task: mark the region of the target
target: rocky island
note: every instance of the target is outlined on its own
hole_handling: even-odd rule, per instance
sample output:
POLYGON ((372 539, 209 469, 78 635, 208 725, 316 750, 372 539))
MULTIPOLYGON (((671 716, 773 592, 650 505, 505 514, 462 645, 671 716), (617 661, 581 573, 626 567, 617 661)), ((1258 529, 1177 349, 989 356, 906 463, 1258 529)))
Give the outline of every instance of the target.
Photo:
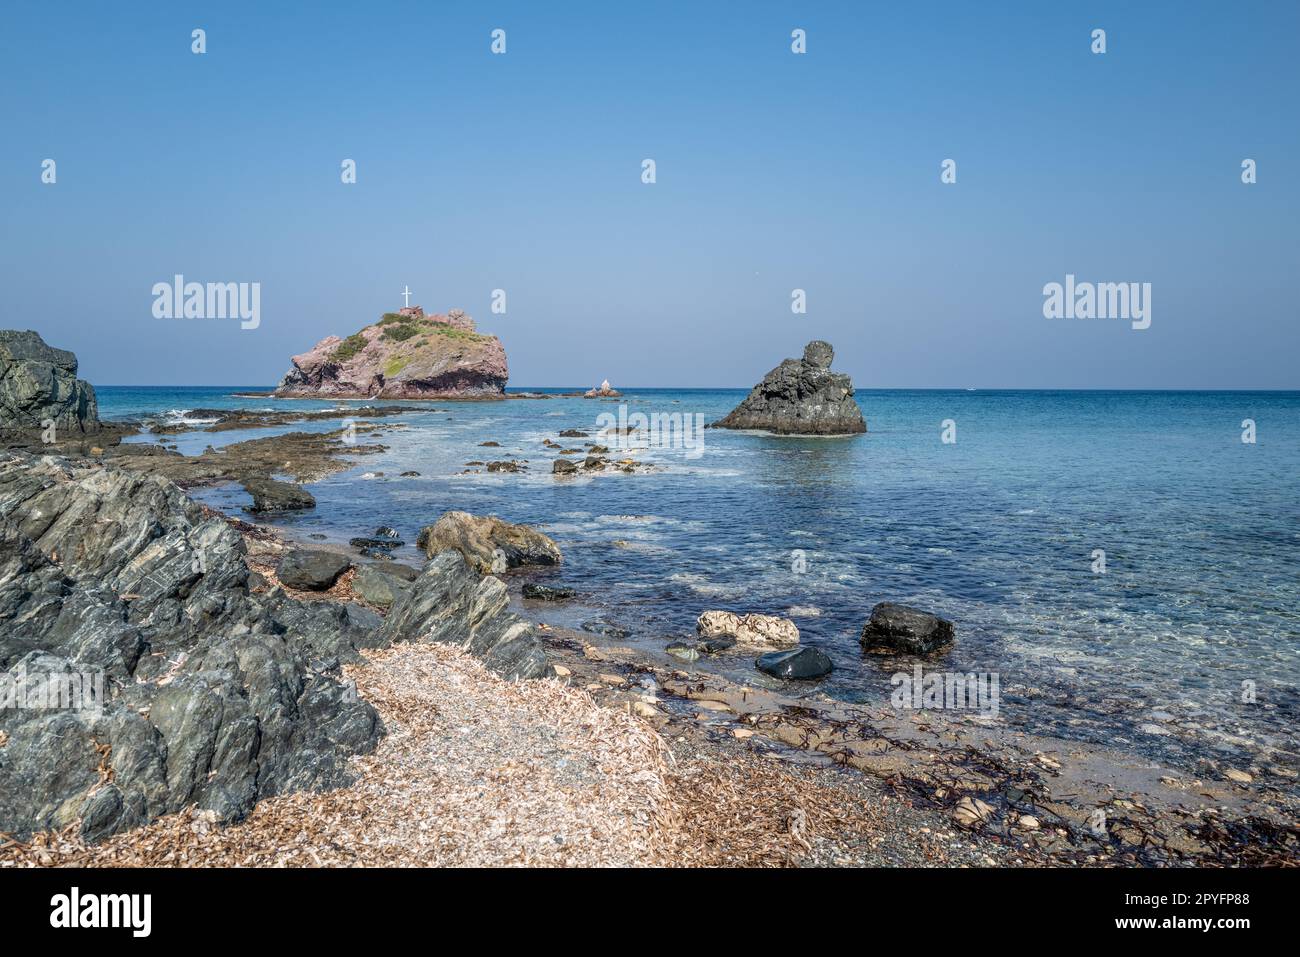
POLYGON ((345 338, 329 335, 307 352, 292 357, 293 369, 284 376, 274 395, 283 398, 481 399, 503 397, 508 376, 507 357, 498 337, 478 333, 473 319, 458 309, 445 314, 425 314, 421 307, 415 306, 384 314, 378 321, 345 338))
POLYGON ((866 425, 855 399, 853 386, 849 375, 830 372, 834 348, 827 342, 815 340, 806 345, 802 359, 787 359, 769 373, 732 412, 710 427, 749 430, 762 430, 778 434, 801 435, 835 435, 865 433, 866 425))

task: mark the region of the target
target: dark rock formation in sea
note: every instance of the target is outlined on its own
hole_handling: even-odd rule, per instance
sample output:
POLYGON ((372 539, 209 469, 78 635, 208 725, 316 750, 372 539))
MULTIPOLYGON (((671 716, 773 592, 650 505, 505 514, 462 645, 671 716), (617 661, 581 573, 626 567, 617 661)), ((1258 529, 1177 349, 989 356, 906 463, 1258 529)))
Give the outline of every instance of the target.
POLYGON ((240 819, 264 796, 345 785, 349 755, 372 751, 383 731, 376 712, 342 681, 340 661, 356 661, 372 630, 358 623, 359 606, 294 602, 277 589, 268 594, 250 592, 244 540, 223 517, 205 510, 164 479, 107 465, 0 452, 0 680, 6 693, 18 691, 18 706, 0 709, 0 831, 18 835, 77 824, 84 837, 99 838, 196 805, 224 821, 240 819), (75 698, 99 684, 101 695, 75 698))
POLYGON ((285 375, 275 394, 280 397, 372 397, 396 399, 453 398, 501 398, 509 375, 505 351, 498 337, 476 333, 474 321, 458 309, 443 315, 426 315, 419 306, 385 314, 376 322, 345 338, 329 335, 306 353, 292 357, 293 368, 285 375))
POLYGON ((53 422, 56 435, 70 432, 81 433, 98 431, 99 425, 95 392, 89 383, 76 377, 78 362, 73 352, 49 347, 35 331, 0 330, 0 431, 38 432, 46 428, 45 422, 53 422))
POLYGON ((931 654, 952 644, 954 637, 954 627, 952 622, 921 610, 889 602, 883 602, 876 605, 861 633, 860 642, 865 650, 920 655, 931 654))
POLYGON ((832 345, 822 341, 811 341, 805 348, 802 359, 786 359, 768 374, 731 413, 710 427, 718 428, 763 430, 779 434, 830 435, 864 433, 867 425, 855 400, 851 379, 846 374, 830 372, 833 355, 832 345))
POLYGON ((555 542, 547 536, 527 526, 509 523, 495 516, 477 516, 461 511, 450 511, 443 514, 435 524, 421 529, 416 543, 430 558, 449 549, 457 551, 481 574, 527 565, 559 565, 563 558, 555 542))

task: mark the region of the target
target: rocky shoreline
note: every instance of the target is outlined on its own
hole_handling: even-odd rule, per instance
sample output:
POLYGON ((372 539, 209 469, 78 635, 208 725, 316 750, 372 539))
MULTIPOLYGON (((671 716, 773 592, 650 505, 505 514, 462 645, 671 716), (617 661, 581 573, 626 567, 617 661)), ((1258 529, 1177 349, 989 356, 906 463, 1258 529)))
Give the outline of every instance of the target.
MULTIPOLYGON (((618 629, 571 631, 535 621, 524 603, 565 601, 571 586, 520 581, 516 567, 561 565, 560 547, 532 528, 450 511, 421 530, 422 569, 386 560, 392 528, 352 543, 368 560, 285 540, 270 529, 197 505, 182 488, 237 481, 253 494, 255 515, 310 506, 310 494, 276 476, 312 482, 383 446, 356 442, 357 433, 382 434, 401 406, 349 412, 368 421, 326 433, 291 432, 185 456, 162 445, 121 442, 135 428, 84 417, 53 443, 24 430, 8 434, 0 465, 0 674, 38 690, 96 674, 104 681, 99 708, 0 708, 0 864, 46 864, 129 856, 120 840, 153 839, 211 862, 230 863, 213 848, 239 845, 244 826, 256 846, 263 812, 283 828, 354 794, 401 802, 382 782, 403 777, 386 761, 409 760, 407 733, 427 734, 421 754, 448 744, 449 727, 423 722, 391 697, 418 673, 442 690, 436 709, 472 687, 465 708, 513 694, 494 682, 528 679, 559 690, 522 695, 512 706, 530 732, 511 737, 522 761, 543 761, 550 707, 617 725, 637 742, 632 771, 661 782, 665 802, 715 822, 715 840, 738 851, 722 862, 773 862, 724 813, 660 765, 665 748, 682 757, 702 780, 744 768, 750 804, 798 799, 820 809, 869 796, 851 821, 829 812, 804 826, 784 811, 761 819, 779 863, 872 862, 882 840, 897 847, 894 863, 942 863, 944 852, 913 833, 875 833, 871 851, 855 829, 893 805, 912 831, 935 834, 963 862, 1086 866, 1293 864, 1300 855, 1294 780, 1215 767, 1194 777, 1115 750, 1008 730, 980 716, 871 707, 737 684, 697 667, 702 655, 748 654, 759 669, 784 680, 814 679, 827 668, 787 619, 719 610, 701 614, 696 639, 668 647, 665 661, 624 646, 618 629), (430 667, 458 676, 445 686, 428 677, 430 667), (776 774, 761 770, 773 761, 805 771, 776 774), (390 745, 394 721, 404 743, 390 745)), ((939 653, 956 638, 954 625, 922 611, 882 602, 864 616, 863 651, 910 656, 939 653)), ((609 833, 640 833, 648 842, 633 862, 687 863, 689 841, 676 809, 648 832, 624 817, 657 812, 610 800, 609 833)), ((205 428, 214 432, 337 417, 338 413, 215 412, 205 428)), ((333 855, 329 842, 313 849, 317 862, 333 855)), ((504 787, 489 791, 507 804, 517 797, 504 787)), ((429 785, 418 773, 407 784, 416 791, 429 785)), ((162 441, 175 430, 152 424, 162 441)))

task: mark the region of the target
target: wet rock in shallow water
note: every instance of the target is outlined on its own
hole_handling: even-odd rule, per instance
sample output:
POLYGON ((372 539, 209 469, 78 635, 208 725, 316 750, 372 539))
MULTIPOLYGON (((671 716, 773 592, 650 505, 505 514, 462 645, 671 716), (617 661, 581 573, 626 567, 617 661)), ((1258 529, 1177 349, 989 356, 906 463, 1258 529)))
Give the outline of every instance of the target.
POLYGON ((556 459, 553 463, 552 470, 553 474, 575 474, 578 470, 578 466, 575 462, 565 459, 556 459))
POLYGON ((759 656, 755 665, 760 671, 778 678, 798 680, 816 680, 832 672, 833 666, 828 656, 816 649, 808 646, 804 646, 795 649, 767 653, 759 656))
POLYGON ((684 641, 675 641, 668 644, 665 648, 665 652, 674 657, 687 662, 693 662, 699 659, 700 655, 700 651, 696 645, 692 643, 684 641))
POLYGON ((480 447, 500 447, 500 443, 495 441, 487 441, 479 443, 480 447))
POLYGON ((881 602, 874 607, 869 620, 863 628, 860 640, 864 650, 920 655, 931 654, 952 644, 954 637, 954 627, 952 622, 921 610, 889 602, 881 602))
POLYGON ((527 470, 527 466, 518 461, 512 460, 506 460, 504 461, 495 461, 487 463, 487 470, 490 472, 504 472, 515 473, 527 470))
POLYGON ((380 526, 375 530, 374 535, 377 537, 393 539, 397 539, 399 536, 398 532, 391 526, 380 526))
POLYGON ((298 485, 265 478, 254 478, 242 481, 242 487, 253 497, 253 505, 246 510, 253 513, 273 512, 313 508, 316 504, 314 497, 305 489, 298 485))
POLYGON ((442 515, 434 525, 425 527, 419 534, 417 544, 430 558, 448 549, 460 552, 475 570, 484 574, 526 565, 559 565, 563 559, 556 543, 547 536, 527 526, 509 523, 494 516, 478 516, 459 511, 451 511, 442 515))
POLYGON ((570 599, 576 595, 576 590, 566 586, 551 586, 542 584, 528 583, 523 586, 522 593, 524 598, 547 601, 560 601, 570 599))
POLYGON ((590 470, 603 469, 607 463, 605 459, 592 455, 588 455, 584 461, 583 468, 590 470))
POLYGON ((702 637, 713 638, 728 636, 735 638, 738 644, 753 648, 782 649, 797 645, 799 641, 799 630, 792 621, 781 617, 758 614, 737 615, 731 612, 714 610, 702 612, 697 621, 697 630, 702 637))
POLYGON ((419 477, 421 473, 417 471, 413 470, 408 470, 400 473, 400 477, 419 477))
POLYGON ((277 569, 277 576, 284 585, 293 589, 319 591, 329 589, 352 564, 346 556, 331 551, 296 549, 291 551, 281 560, 277 569))
POLYGON ((580 625, 581 629, 590 633, 598 634, 615 639, 623 639, 630 636, 630 631, 604 619, 597 618, 584 622, 580 625))
POLYGON ((383 551, 392 550, 404 546, 404 542, 395 538, 379 537, 357 537, 349 540, 350 545, 364 551, 383 551))
POLYGON ((383 567, 386 563, 380 562, 358 566, 356 574, 351 583, 352 591, 367 603, 382 609, 387 609, 410 592, 410 585, 398 577, 385 571, 383 567))
POLYGON ((587 437, 587 433, 574 429, 567 429, 559 433, 559 437, 571 438, 569 437, 578 438, 587 437))
POLYGON ((717 637, 705 638, 697 642, 697 646, 702 652, 710 654, 716 654, 737 646, 737 640, 732 635, 718 635, 717 637))

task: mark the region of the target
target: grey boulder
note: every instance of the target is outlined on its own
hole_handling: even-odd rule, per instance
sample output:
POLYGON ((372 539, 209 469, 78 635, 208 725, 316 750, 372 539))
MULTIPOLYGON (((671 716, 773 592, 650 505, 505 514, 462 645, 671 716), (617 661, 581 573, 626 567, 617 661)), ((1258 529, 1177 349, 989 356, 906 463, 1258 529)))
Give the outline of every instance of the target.
POLYGON ((47 422, 53 422, 56 439, 66 433, 94 432, 100 428, 94 389, 89 383, 76 377, 78 362, 73 352, 49 347, 35 331, 0 330, 0 431, 34 432, 43 430, 47 422))
POLYGON ((282 558, 277 568, 277 576, 282 584, 298 590, 321 591, 329 589, 352 564, 347 557, 338 553, 322 550, 294 549, 282 558))

